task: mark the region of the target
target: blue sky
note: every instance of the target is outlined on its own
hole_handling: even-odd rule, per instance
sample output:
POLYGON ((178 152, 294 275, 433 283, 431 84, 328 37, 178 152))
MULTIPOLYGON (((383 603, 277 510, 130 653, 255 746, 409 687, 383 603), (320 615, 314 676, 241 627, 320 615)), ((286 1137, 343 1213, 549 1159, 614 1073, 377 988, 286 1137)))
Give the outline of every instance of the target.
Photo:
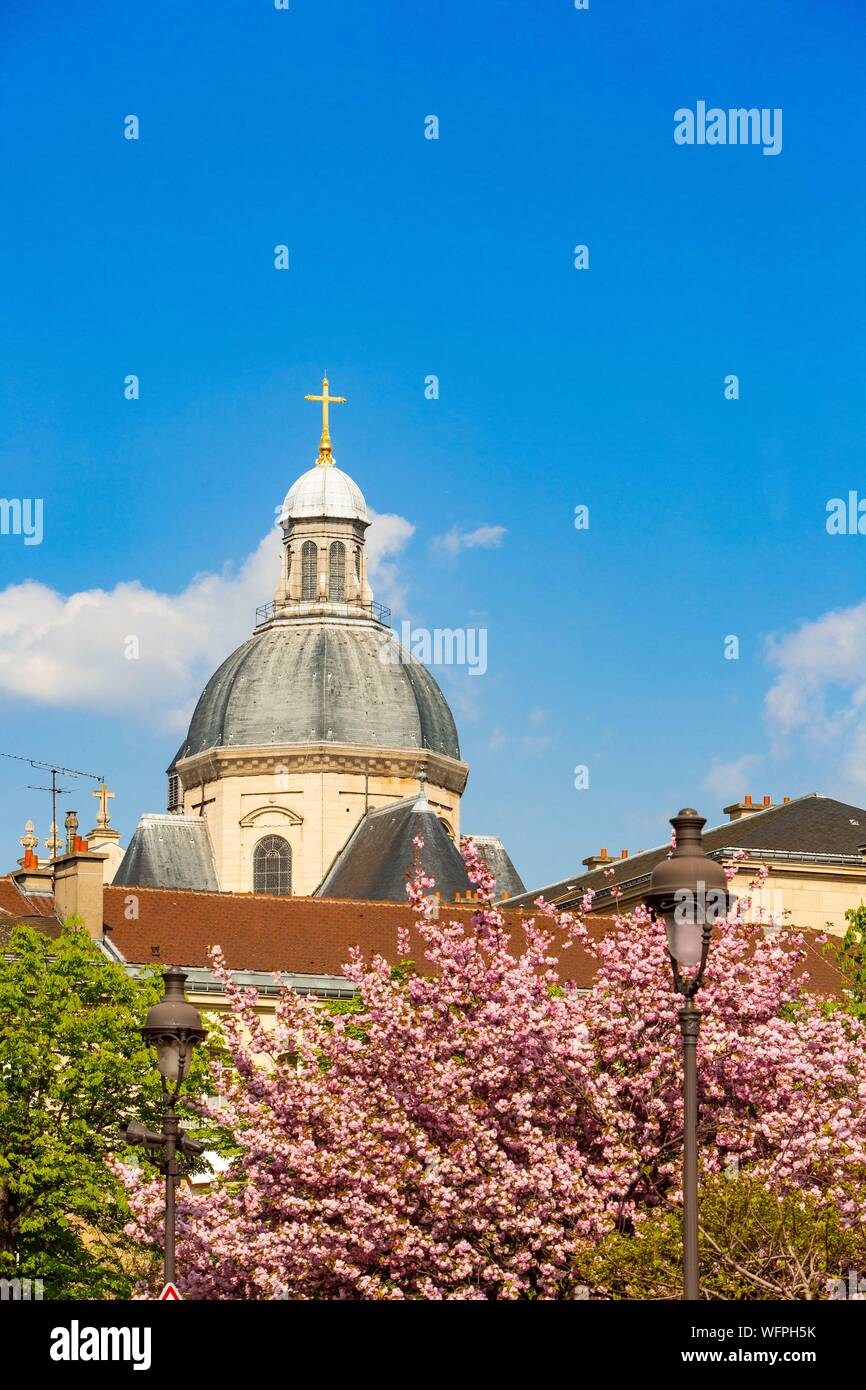
MULTIPOLYGON (((488 673, 435 670, 454 707, 470 774, 464 828, 502 835, 529 886, 572 873, 587 853, 659 844, 678 806, 696 803, 714 823, 726 798, 821 792, 866 801, 866 536, 828 536, 826 502, 865 487, 862 141, 864 14, 852 0, 710 6, 532 0, 420 3, 292 0, 287 13, 265 0, 136 6, 6 0, 1 21, 4 191, 0 397, 0 496, 44 499, 43 544, 0 535, 0 749, 103 773, 116 791, 115 822, 126 840, 143 810, 164 809, 164 775, 194 696, 223 655, 244 638, 275 583, 261 545, 285 490, 316 458, 317 409, 302 400, 324 371, 350 403, 333 411, 334 452, 377 512, 406 520, 384 524, 377 595, 416 625, 487 628, 488 673), (674 111, 697 104, 783 109, 783 151, 674 144, 674 111), (504 527, 499 545, 444 547, 436 537, 504 527), (122 637, 142 628, 140 661, 123 660, 122 637), (590 246, 590 270, 574 270, 573 247, 590 246), (140 376, 140 400, 123 399, 126 374, 140 376), (290 270, 274 270, 274 245, 289 246, 290 270), (140 140, 123 139, 126 115, 139 115, 140 140), (575 505, 590 507, 590 529, 574 530, 575 505), (725 636, 739 637, 740 659, 724 659, 725 636), (423 138, 427 115, 439 116, 440 139, 423 138), (427 375, 440 377, 440 399, 424 399, 427 375), (729 373, 739 376, 740 399, 724 399, 729 373), (574 789, 576 765, 589 768, 589 789, 574 789)), ((0 758, 0 838, 11 867, 26 815, 46 834, 48 798, 24 790, 41 777, 0 758)), ((92 825, 86 784, 64 800, 92 825)))

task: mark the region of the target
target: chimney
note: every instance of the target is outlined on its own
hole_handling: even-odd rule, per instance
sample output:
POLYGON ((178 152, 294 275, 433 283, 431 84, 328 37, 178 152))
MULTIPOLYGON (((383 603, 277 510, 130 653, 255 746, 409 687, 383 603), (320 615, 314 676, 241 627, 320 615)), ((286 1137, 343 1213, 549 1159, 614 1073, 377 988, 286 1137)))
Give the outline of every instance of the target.
POLYGON ((628 849, 623 849, 621 852, 621 859, 625 859, 629 857, 628 849))
MULTIPOLYGON (((750 814, 765 808, 753 804, 751 795, 746 795, 741 802, 732 804, 723 808, 725 814, 729 816, 730 821, 736 821, 750 814)), ((765 805, 769 804, 769 798, 765 798, 765 805)))
POLYGON ((55 860, 53 865, 55 913, 61 923, 72 917, 80 920, 93 940, 101 939, 104 927, 103 916, 103 868, 107 855, 90 852, 73 851, 55 860))
POLYGON ((606 848, 602 848, 599 855, 591 855, 582 861, 589 871, 608 866, 614 862, 610 857, 606 848))
POLYGON ((51 896, 53 875, 50 866, 40 866, 37 856, 29 851, 25 854, 23 866, 9 875, 12 880, 23 894, 34 895, 51 896))

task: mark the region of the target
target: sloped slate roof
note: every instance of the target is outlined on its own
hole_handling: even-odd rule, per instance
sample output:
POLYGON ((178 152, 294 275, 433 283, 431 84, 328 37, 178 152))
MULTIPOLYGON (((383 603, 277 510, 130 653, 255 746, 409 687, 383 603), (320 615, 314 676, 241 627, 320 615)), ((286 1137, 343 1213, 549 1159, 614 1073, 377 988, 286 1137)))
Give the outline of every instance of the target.
POLYGON ((418 851, 412 840, 418 835, 425 841, 420 856, 424 871, 435 880, 435 889, 446 900, 471 890, 463 859, 423 794, 368 811, 359 823, 315 892, 315 897, 406 901, 406 884, 418 851))
MULTIPOLYGON (((860 846, 866 844, 866 810, 838 801, 815 792, 704 830, 703 841, 707 853, 741 849, 795 854, 857 857, 860 846)), ((621 884, 649 876, 657 863, 667 856, 671 845, 666 844, 624 859, 612 859, 608 867, 579 873, 548 886, 531 890, 520 896, 519 902, 528 904, 540 896, 561 906, 574 905, 591 887, 598 896, 606 896, 611 884, 621 884), (606 877, 612 868, 613 879, 606 877)))
POLYGON ((216 747, 302 744, 329 742, 398 749, 428 749, 459 760, 460 754, 456 726, 447 702, 431 673, 396 641, 391 633, 375 622, 358 619, 343 622, 318 620, 281 622, 256 633, 225 660, 207 684, 193 714, 189 731, 174 761, 216 747))
POLYGON ((526 892, 525 886, 499 836, 486 836, 470 835, 474 842, 481 858, 496 881, 497 896, 501 898, 506 893, 509 897, 526 892))
POLYGON ((170 814, 147 814, 142 817, 113 879, 113 886, 145 886, 215 891, 219 888, 207 820, 199 817, 170 814))

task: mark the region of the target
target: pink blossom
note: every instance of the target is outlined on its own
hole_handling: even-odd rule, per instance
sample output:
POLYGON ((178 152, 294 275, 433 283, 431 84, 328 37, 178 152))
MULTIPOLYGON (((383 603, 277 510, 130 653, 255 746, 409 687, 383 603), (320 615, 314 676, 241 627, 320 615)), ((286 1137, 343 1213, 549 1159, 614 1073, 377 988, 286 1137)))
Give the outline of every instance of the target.
MULTIPOLYGON (((643 908, 618 916, 600 943, 591 937, 580 914, 560 913, 541 900, 518 945, 512 943, 511 914, 493 907, 494 882, 471 842, 463 842, 467 871, 480 899, 469 924, 437 918, 430 907, 431 880, 419 870, 408 886, 426 956, 418 972, 396 978, 388 961, 353 953, 344 970, 357 989, 362 1012, 335 1014, 286 988, 279 996, 274 1030, 263 1028, 252 992, 235 985, 218 950, 212 960, 231 1007, 225 1025, 231 1064, 215 1067, 216 1116, 235 1136, 239 1154, 206 1193, 182 1192, 178 1204, 178 1280, 187 1298, 395 1299, 506 1299, 574 1297, 586 1243, 639 1223, 653 1206, 679 1200, 682 1120, 680 1037, 664 932, 643 908), (560 983, 557 958, 574 944, 597 957, 597 975, 589 994, 560 983)), ((800 972, 807 950, 797 934, 766 940, 761 925, 735 920, 717 929, 700 1001, 704 1016, 699 1048, 701 1166, 705 1174, 724 1169, 731 1157, 779 1191, 817 1192, 838 1203, 846 1221, 866 1218, 866 1086, 863 1024, 806 993, 800 972)), ((161 1189, 135 1172, 124 1173, 137 1230, 148 1242, 161 1242, 161 1189)))

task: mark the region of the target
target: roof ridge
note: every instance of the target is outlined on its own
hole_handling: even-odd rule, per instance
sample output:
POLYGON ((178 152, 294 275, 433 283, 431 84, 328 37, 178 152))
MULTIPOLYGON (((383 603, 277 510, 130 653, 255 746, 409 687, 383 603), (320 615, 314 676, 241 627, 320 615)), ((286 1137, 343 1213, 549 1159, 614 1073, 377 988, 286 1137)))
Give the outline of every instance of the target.
MULTIPOLYGON (((536 889, 527 890, 524 894, 514 895, 515 899, 526 897, 534 899, 552 891, 569 891, 568 884, 576 886, 583 881, 592 879, 596 875, 602 875, 610 869, 666 851, 670 847, 668 842, 641 851, 622 859, 611 858, 609 864, 567 876, 536 889)), ((703 829, 702 834, 704 838, 735 824, 752 823, 762 815, 785 812, 809 799, 819 799, 848 808, 862 811, 866 816, 866 808, 862 808, 816 791, 812 791, 768 807, 760 806, 735 821, 727 820, 703 829)))

